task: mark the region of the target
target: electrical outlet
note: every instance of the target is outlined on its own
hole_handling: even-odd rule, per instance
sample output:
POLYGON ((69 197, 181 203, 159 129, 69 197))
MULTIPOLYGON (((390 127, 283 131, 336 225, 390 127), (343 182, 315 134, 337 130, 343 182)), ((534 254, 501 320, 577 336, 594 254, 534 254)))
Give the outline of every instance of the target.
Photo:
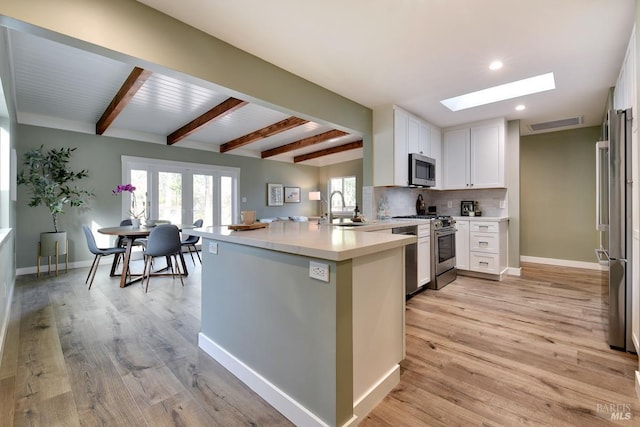
POLYGON ((242 203, 246 203, 247 202, 247 198, 246 197, 242 197, 241 200, 242 203))
POLYGON ((500 208, 503 209, 505 208, 506 202, 504 200, 500 200, 499 205, 500 208))
POLYGON ((310 260, 309 269, 309 277, 315 279, 320 280, 325 282, 329 282, 329 265, 316 262, 310 260))
POLYGON ((209 253, 213 254, 217 254, 218 252, 218 243, 216 242, 209 242, 209 248, 208 246, 209 253))
POLYGON ((452 201, 447 201, 447 208, 452 208, 452 201))

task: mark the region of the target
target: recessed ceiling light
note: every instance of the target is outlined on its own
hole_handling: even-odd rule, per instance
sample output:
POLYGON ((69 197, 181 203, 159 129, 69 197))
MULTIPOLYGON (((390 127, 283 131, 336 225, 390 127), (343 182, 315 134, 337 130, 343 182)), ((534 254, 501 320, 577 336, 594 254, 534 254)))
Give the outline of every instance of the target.
POLYGON ((525 105, 520 104, 515 107, 515 110, 520 111, 524 110, 526 108, 525 105))
POLYGON ((503 63, 501 61, 497 60, 495 61, 493 61, 489 66, 490 70, 498 70, 502 68, 503 67, 503 63))
POLYGON ((501 85, 439 101, 452 111, 457 111, 526 95, 545 91, 555 89, 554 73, 545 74, 501 85))

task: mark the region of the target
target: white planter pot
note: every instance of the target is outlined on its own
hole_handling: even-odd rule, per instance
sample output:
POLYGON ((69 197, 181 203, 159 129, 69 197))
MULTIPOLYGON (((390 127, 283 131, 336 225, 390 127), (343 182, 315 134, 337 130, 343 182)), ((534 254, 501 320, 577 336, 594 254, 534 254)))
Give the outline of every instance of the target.
POLYGON ((40 256, 49 256, 62 255, 67 254, 67 234, 66 230, 61 232, 48 232, 40 234, 40 256), (57 245, 57 254, 56 251, 56 243, 57 245))
POLYGON ((140 219, 135 218, 131 218, 132 227, 135 228, 139 228, 140 226, 140 219))

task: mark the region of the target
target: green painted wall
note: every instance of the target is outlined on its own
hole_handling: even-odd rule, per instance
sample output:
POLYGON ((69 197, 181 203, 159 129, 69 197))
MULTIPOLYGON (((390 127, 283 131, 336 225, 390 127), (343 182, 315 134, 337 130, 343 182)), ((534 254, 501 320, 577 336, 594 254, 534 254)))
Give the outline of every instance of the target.
POLYGON ((595 142, 600 138, 600 127, 589 127, 579 129, 521 137, 521 210, 520 215, 521 227, 520 240, 521 256, 527 256, 595 263, 594 249, 598 247, 598 235, 595 229, 595 142))
MULTIPOLYGON (((21 160, 23 153, 42 144, 48 147, 77 147, 70 166, 75 169, 87 168, 91 176, 82 183, 97 194, 87 209, 70 208, 60 219, 61 228, 69 232, 70 248, 70 262, 91 259, 80 229, 81 223, 93 223, 100 226, 116 225, 120 220, 121 212, 120 200, 113 198, 111 191, 121 180, 121 155, 188 162, 240 167, 240 197, 246 197, 248 202, 240 204, 241 209, 256 210, 258 217, 267 217, 315 214, 316 203, 308 200, 308 192, 317 188, 320 169, 316 167, 203 151, 185 148, 99 136, 19 124, 17 128, 17 146, 18 166, 21 170, 21 160), (281 207, 270 207, 266 205, 266 185, 269 181, 302 188, 302 203, 288 203, 281 207)), ((17 205, 17 268, 35 266, 37 244, 40 232, 52 230, 52 223, 46 207, 28 208, 28 192, 24 186, 19 186, 17 205)))
MULTIPOLYGON (((363 135, 365 158, 370 158, 372 114, 371 110, 156 11, 134 0, 53 0, 41 1, 3 0, 0 4, 0 26, 27 32, 165 74, 180 76, 255 103, 363 135)), ((257 210, 260 217, 315 215, 317 202, 308 202, 307 191, 318 188, 321 168, 233 156, 112 138, 21 125, 16 131, 18 158, 27 150, 43 143, 50 146, 78 146, 76 156, 81 167, 88 167, 93 175, 88 183, 98 195, 87 212, 70 212, 60 220, 70 233, 70 262, 88 260, 89 256, 83 236, 75 231, 82 222, 97 221, 101 224, 112 224, 120 219, 119 207, 103 196, 120 180, 120 155, 127 155, 241 167, 241 196, 248 199, 239 208, 257 210), (302 187, 302 200, 300 204, 286 204, 282 207, 266 207, 266 182, 302 187)), ((19 200, 15 207, 17 234, 17 268, 35 266, 35 248, 41 228, 48 229, 50 221, 46 210, 26 208, 25 189, 19 189, 19 200)), ((364 180, 371 178, 370 164, 361 160, 354 173, 347 165, 345 174, 357 174, 364 180)), ((10 109, 15 104, 8 99, 10 109)))

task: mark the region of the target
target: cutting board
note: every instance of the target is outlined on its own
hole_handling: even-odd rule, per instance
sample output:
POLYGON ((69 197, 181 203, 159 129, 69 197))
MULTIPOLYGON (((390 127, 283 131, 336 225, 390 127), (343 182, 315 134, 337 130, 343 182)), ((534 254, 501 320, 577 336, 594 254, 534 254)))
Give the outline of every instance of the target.
POLYGON ((233 224, 228 226, 228 229, 233 230, 250 230, 268 227, 270 223, 256 223, 248 225, 242 224, 233 224))

